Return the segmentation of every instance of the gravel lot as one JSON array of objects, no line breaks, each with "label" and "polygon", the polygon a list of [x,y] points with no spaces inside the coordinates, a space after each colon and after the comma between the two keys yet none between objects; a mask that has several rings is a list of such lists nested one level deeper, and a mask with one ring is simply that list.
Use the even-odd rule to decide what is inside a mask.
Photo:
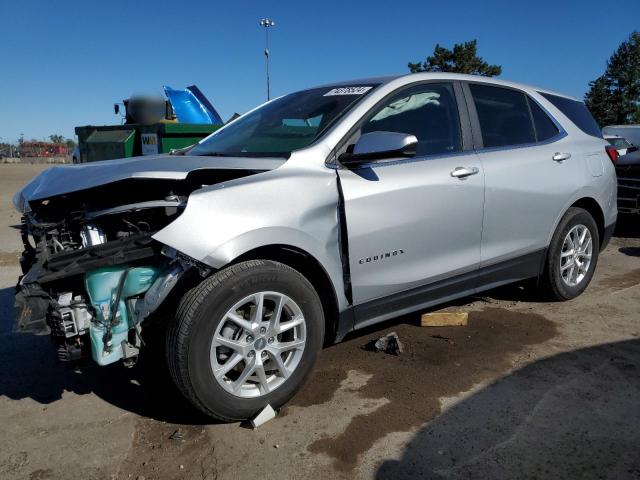
[{"label": "gravel lot", "polygon": [[[76,372],[56,363],[48,337],[13,333],[13,288],[19,272],[16,265],[20,244],[15,226],[20,220],[9,203],[13,194],[45,165],[0,165],[0,450],[0,478],[58,479],[289,478],[366,478],[389,479],[416,478],[640,478],[640,219],[624,219],[611,243],[601,256],[594,281],[585,294],[570,303],[542,303],[530,289],[516,286],[493,291],[481,297],[468,298],[443,308],[471,312],[468,327],[421,328],[418,314],[402,317],[358,334],[322,352],[313,378],[275,420],[254,431],[239,424],[213,424],[192,410],[173,389],[162,364],[149,357],[135,368],[87,366]],[[368,341],[391,331],[397,332],[407,349],[399,358],[362,349]]]}]

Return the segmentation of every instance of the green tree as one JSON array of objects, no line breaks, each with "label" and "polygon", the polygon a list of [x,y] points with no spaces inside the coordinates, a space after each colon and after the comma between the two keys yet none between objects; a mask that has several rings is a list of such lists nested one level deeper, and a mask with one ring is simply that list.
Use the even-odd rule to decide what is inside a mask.
[{"label": "green tree", "polygon": [[473,40],[462,44],[455,44],[452,51],[446,48],[436,44],[433,55],[427,57],[425,61],[421,63],[408,63],[408,68],[412,73],[421,72],[450,72],[479,75],[491,77],[500,75],[502,72],[502,67],[498,65],[490,65],[477,55],[477,40]]},{"label": "green tree", "polygon": [[54,134],[49,136],[50,141],[55,144],[63,144],[65,143],[65,139],[63,135],[60,135]]},{"label": "green tree", "polygon": [[617,114],[613,107],[611,100],[611,84],[604,75],[589,83],[590,87],[589,91],[585,96],[585,103],[600,126],[610,125],[617,123]]},{"label": "green tree", "polygon": [[590,88],[585,97],[585,103],[592,113],[597,122],[602,126],[616,124],[640,123],[640,33],[634,30],[627,40],[622,43],[608,60],[606,69],[603,75],[589,83]]}]

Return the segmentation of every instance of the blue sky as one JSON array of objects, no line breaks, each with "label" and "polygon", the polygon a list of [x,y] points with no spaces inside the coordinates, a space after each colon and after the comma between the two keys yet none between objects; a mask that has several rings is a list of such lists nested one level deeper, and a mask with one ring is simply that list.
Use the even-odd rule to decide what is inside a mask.
[{"label": "blue sky", "polygon": [[303,2],[279,0],[208,1],[122,0],[1,0],[0,11],[0,141],[15,141],[21,132],[28,138],[42,138],[56,132],[72,138],[75,125],[118,123],[111,106],[134,93],[160,93],[163,84],[178,88],[196,83],[225,119],[235,112],[242,112],[265,100],[264,33],[257,23],[265,15],[277,21],[271,37],[273,95],[336,80],[407,72],[407,62],[423,60],[438,42],[447,47],[477,37],[480,55],[490,62],[503,65],[502,78],[528,83],[582,97],[590,81],[602,73],[608,57],[634,28],[640,28],[640,0],[568,0],[508,1],[488,0],[424,1],[393,0]]}]

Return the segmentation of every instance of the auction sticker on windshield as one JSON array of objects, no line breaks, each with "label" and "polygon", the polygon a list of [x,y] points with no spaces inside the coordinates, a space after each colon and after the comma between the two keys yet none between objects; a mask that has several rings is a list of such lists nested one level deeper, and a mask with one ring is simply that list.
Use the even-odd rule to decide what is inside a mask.
[{"label": "auction sticker on windshield", "polygon": [[335,88],[324,94],[324,96],[351,95],[361,95],[373,88],[370,86],[356,86],[354,87],[343,87]]}]

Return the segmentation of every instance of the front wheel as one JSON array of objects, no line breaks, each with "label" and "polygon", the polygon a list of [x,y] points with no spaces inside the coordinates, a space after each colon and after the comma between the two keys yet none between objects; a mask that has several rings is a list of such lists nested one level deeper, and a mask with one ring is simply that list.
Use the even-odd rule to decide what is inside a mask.
[{"label": "front wheel", "polygon": [[593,276],[597,263],[599,251],[599,236],[596,224],[590,213],[583,209],[572,207],[567,212],[560,222],[553,236],[547,255],[544,280],[552,297],[557,300],[570,300],[581,294],[588,286]]},{"label": "front wheel", "polygon": [[167,333],[167,359],[173,379],[184,395],[198,408],[210,416],[225,421],[243,420],[252,417],[268,404],[275,408],[280,407],[294,395],[308,377],[323,342],[324,322],[321,302],[313,287],[305,277],[288,266],[272,261],[253,260],[237,264],[220,271],[208,278],[185,295],[180,303],[175,320]]}]

